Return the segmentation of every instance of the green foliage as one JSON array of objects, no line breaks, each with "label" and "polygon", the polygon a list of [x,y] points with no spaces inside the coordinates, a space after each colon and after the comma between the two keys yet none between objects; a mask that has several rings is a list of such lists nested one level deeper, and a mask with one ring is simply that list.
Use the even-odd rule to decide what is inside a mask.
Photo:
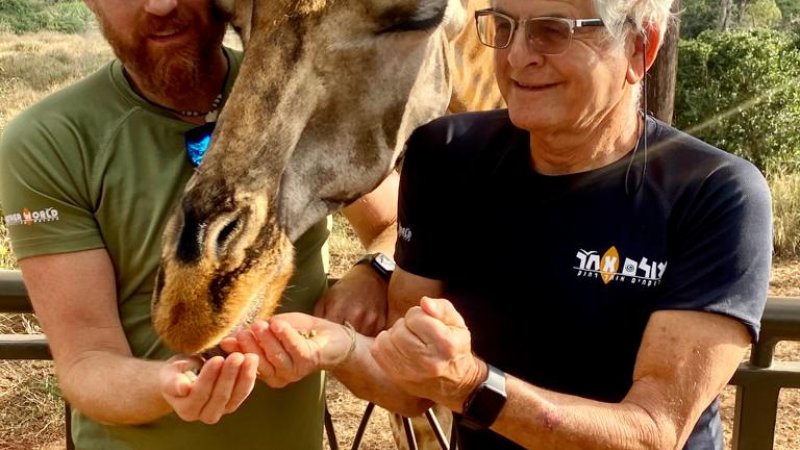
[{"label": "green foliage", "polygon": [[[749,0],[744,3],[744,10],[739,10],[742,3],[738,0],[731,0],[728,24],[729,30],[735,30],[759,28],[770,28],[788,31],[800,25],[800,0]],[[695,38],[703,31],[720,29],[721,18],[722,14],[721,0],[682,0],[682,11],[680,15],[681,38]]]},{"label": "green foliage", "polygon": [[709,143],[750,160],[766,173],[773,173],[800,170],[800,64],[800,51],[795,44],[796,36],[776,31],[754,30],[723,33],[716,31],[703,32],[697,39],[680,40],[675,106],[675,125]]},{"label": "green foliage", "polygon": [[719,25],[720,5],[720,0],[682,0],[682,11],[680,15],[680,34],[682,39],[695,37],[705,30],[717,29]]},{"label": "green foliage", "polygon": [[46,30],[69,33],[79,33],[85,31],[93,21],[93,15],[81,0],[0,0],[0,31],[8,31],[18,34]]},{"label": "green foliage", "polygon": [[780,26],[782,19],[782,12],[776,4],[775,0],[755,0],[748,3],[743,11],[740,12],[739,28],[751,29],[756,28],[774,28]]},{"label": "green foliage", "polygon": [[36,29],[38,23],[37,10],[34,5],[34,2],[26,0],[0,0],[0,30],[8,30],[20,33]]},{"label": "green foliage", "polygon": [[785,24],[792,23],[796,23],[800,22],[800,1],[796,0],[775,0],[776,4],[781,11],[783,20]]},{"label": "green foliage", "polygon": [[82,1],[75,2],[59,1],[45,11],[46,24],[45,29],[67,33],[79,33],[85,31],[90,24],[93,23],[94,18],[91,12]]}]

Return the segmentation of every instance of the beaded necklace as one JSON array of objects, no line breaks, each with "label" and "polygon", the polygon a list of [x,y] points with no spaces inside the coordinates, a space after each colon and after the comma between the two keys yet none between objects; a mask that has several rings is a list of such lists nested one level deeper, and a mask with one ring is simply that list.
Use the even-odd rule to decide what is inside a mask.
[{"label": "beaded necklace", "polygon": [[[203,112],[199,111],[181,110],[174,109],[157,103],[147,98],[147,96],[140,94],[147,102],[153,105],[166,110],[176,115],[184,117],[199,117],[203,116],[206,123],[215,122],[219,114],[219,110],[224,98],[225,87],[227,86],[228,80],[230,74],[231,66],[230,60],[227,54],[223,50],[227,65],[226,73],[219,93],[212,102],[210,110]],[[132,86],[135,86],[124,68],[123,67],[123,72]]]},{"label": "beaded necklace", "polygon": [[[204,116],[206,122],[212,122],[216,121],[223,98],[223,94],[221,91],[215,98],[211,105],[210,110],[205,112],[184,110],[175,110],[171,108],[163,106],[163,108],[181,116],[188,117],[197,117]],[[224,89],[225,83],[223,83],[223,91]],[[225,79],[227,80],[227,74]]]}]

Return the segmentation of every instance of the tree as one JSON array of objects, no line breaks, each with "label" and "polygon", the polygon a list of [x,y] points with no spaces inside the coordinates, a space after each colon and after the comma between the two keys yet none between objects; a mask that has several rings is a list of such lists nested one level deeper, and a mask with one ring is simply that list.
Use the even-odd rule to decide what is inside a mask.
[{"label": "tree", "polygon": [[[675,20],[670,23],[657,59],[648,76],[646,98],[649,111],[657,118],[667,123],[672,123],[674,106],[675,84],[678,58],[677,54],[680,31],[680,20]],[[681,10],[681,0],[675,0],[672,6],[673,14]]]},{"label": "tree", "polygon": [[720,0],[719,21],[719,29],[722,31],[727,31],[730,26],[730,20],[733,8],[732,0]]},{"label": "tree", "polygon": [[737,5],[737,11],[738,15],[737,19],[737,23],[741,24],[742,22],[743,16],[748,4],[748,0],[738,0]]},{"label": "tree", "polygon": [[797,37],[789,33],[763,29],[722,32],[713,30],[702,33],[697,39],[680,41],[680,45],[675,107],[676,114],[675,125],[711,144],[746,158],[766,172],[781,170],[800,170],[800,94],[800,52],[795,41]]},{"label": "tree", "polygon": [[675,9],[680,12],[680,37],[683,39],[696,37],[703,31],[710,29],[719,29],[722,25],[723,19],[721,15],[722,5],[724,1],[732,7],[732,0],[682,0],[681,5],[681,9]]},{"label": "tree", "polygon": [[800,24],[800,0],[683,0],[683,10],[681,14],[681,39],[696,38],[703,31],[712,29],[727,31],[739,29],[766,28],[782,28],[789,31],[796,24]]},{"label": "tree", "polygon": [[751,0],[744,5],[740,12],[739,28],[751,29],[756,28],[773,28],[779,26],[781,22],[781,11],[776,4],[775,0]]},{"label": "tree", "polygon": [[776,5],[780,10],[784,27],[789,27],[793,24],[800,24],[800,1],[796,0],[775,0]]}]

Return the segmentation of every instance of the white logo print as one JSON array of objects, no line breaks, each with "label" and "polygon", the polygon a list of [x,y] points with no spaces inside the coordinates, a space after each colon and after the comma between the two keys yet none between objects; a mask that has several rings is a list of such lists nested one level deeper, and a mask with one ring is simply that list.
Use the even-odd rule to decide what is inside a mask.
[{"label": "white logo print", "polygon": [[42,210],[36,211],[32,211],[27,208],[23,208],[21,212],[9,214],[4,216],[5,221],[7,226],[30,225],[37,223],[42,223],[58,221],[59,219],[59,211],[51,206]]},{"label": "white logo print", "polygon": [[579,277],[600,278],[606,284],[615,281],[625,282],[647,286],[655,286],[659,285],[667,266],[667,262],[651,261],[645,256],[637,260],[626,257],[620,271],[620,264],[621,258],[616,247],[612,246],[601,257],[599,252],[580,249],[576,254],[577,266],[573,267]]},{"label": "white logo print", "polygon": [[400,224],[398,222],[398,236],[402,239],[407,242],[410,242],[412,238],[412,231],[410,228],[404,227]]}]

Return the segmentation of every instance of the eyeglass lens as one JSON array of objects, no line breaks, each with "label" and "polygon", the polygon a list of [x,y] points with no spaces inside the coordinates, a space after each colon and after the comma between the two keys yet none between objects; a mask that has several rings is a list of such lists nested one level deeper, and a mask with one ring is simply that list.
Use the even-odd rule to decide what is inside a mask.
[{"label": "eyeglass lens", "polygon": [[215,122],[209,122],[191,129],[185,133],[185,147],[187,155],[192,165],[196,167],[200,165],[207,150],[210,144],[214,128],[216,124]]},{"label": "eyeglass lens", "polygon": [[[571,38],[571,28],[569,23],[557,19],[545,18],[536,18],[520,22],[524,29],[525,38],[534,51],[551,54],[560,53],[568,48]],[[513,38],[514,24],[509,18],[501,15],[488,14],[478,16],[478,26],[479,36],[484,44],[496,48],[504,48],[508,46]]]}]

